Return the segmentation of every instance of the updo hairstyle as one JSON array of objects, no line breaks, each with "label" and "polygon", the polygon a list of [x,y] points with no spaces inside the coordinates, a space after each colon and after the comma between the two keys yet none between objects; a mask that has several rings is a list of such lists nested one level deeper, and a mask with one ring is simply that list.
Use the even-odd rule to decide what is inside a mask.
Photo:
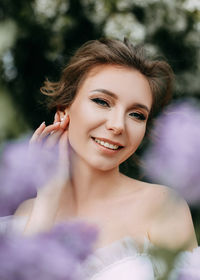
[{"label": "updo hairstyle", "polygon": [[41,87],[41,92],[49,97],[48,100],[48,108],[54,110],[60,110],[62,111],[71,105],[81,85],[86,78],[90,70],[95,67],[101,65],[116,65],[126,67],[137,70],[147,78],[151,89],[153,99],[153,103],[149,119],[166,105],[171,98],[172,93],[173,75],[172,69],[166,61],[162,60],[153,59],[147,56],[142,46],[134,46],[126,39],[122,41],[114,39],[105,39],[88,41],[77,50],[70,60],[68,64],[63,71],[60,80],[57,82],[53,82],[46,80],[43,87]]}]

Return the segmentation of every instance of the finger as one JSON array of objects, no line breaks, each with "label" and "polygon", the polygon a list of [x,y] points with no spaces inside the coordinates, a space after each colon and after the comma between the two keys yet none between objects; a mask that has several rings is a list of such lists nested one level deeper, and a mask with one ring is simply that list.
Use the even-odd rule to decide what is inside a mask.
[{"label": "finger", "polygon": [[29,142],[30,143],[36,142],[41,134],[44,130],[46,126],[44,121],[35,131],[31,138]]},{"label": "finger", "polygon": [[65,115],[61,122],[61,123],[60,127],[65,130],[65,128],[66,130],[69,123],[69,115]]},{"label": "finger", "polygon": [[56,122],[60,122],[60,118],[58,112],[56,112],[54,118],[54,125]]},{"label": "finger", "polygon": [[52,132],[55,130],[59,129],[60,125],[60,122],[57,122],[57,123],[47,126],[39,136],[39,141],[43,139],[47,136]]},{"label": "finger", "polygon": [[63,133],[63,129],[60,129],[56,131],[51,134],[47,139],[45,143],[45,147],[50,148],[54,147],[58,142],[60,138]]}]

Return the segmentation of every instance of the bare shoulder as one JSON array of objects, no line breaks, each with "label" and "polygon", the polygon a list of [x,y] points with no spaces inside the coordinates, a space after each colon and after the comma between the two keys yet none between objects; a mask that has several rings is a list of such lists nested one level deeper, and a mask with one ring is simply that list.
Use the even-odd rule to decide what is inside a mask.
[{"label": "bare shoulder", "polygon": [[177,192],[170,188],[165,186],[157,185],[153,185],[149,184],[149,196],[152,201],[152,221],[151,226],[149,230],[149,235],[152,242],[156,245],[170,249],[175,250],[184,249],[191,250],[197,246],[197,242],[193,224],[191,215],[190,210],[186,202]]},{"label": "bare shoulder", "polygon": [[[163,202],[168,200],[168,199],[177,197],[178,199],[178,195],[170,188],[162,185],[148,183],[143,181],[137,180],[130,178],[126,177],[126,181],[128,186],[129,186],[129,189],[133,190],[133,186],[135,186],[135,188],[138,192],[141,197],[144,201],[145,205],[147,201],[148,203],[152,209],[153,212],[154,208],[157,212],[157,207],[161,206]],[[135,194],[132,191],[133,195]]]},{"label": "bare shoulder", "polygon": [[25,201],[21,203],[15,212],[14,216],[29,216],[32,210],[34,202],[35,199],[33,198],[31,199],[25,200]]}]

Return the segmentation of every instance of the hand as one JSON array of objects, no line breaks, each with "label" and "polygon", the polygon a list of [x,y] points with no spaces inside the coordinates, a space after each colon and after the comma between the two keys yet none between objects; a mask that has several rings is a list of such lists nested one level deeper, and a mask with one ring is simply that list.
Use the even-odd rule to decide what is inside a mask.
[{"label": "hand", "polygon": [[67,129],[67,127],[69,123],[69,115],[65,115],[61,120],[59,113],[56,112],[54,119],[54,123],[52,125],[46,126],[44,121],[38,128],[37,128],[30,140],[30,144],[39,143],[43,143],[45,147],[50,148],[56,145],[59,141],[62,136]]},{"label": "hand", "polygon": [[[35,132],[30,140],[30,149],[35,146],[33,145],[35,144],[40,146],[41,144],[42,150],[45,149],[50,150],[57,145],[59,154],[58,159],[58,163],[57,170],[59,171],[58,173],[55,169],[55,174],[53,175],[58,175],[61,176],[61,173],[63,179],[68,177],[69,166],[68,157],[68,132],[67,130],[69,122],[69,115],[65,115],[62,119],[57,111],[54,118],[54,122],[52,125],[46,126],[44,122],[43,122]],[[58,180],[58,176],[57,177]]]},{"label": "hand", "polygon": [[46,185],[39,188],[37,196],[34,201],[33,207],[24,231],[24,234],[32,234],[47,230],[51,228],[55,221],[57,211],[59,207],[60,199],[62,196],[63,190],[66,186],[69,176],[68,148],[68,132],[67,130],[69,122],[69,116],[65,116],[62,120],[57,112],[55,115],[54,122],[52,125],[46,126],[44,122],[40,126],[34,133],[30,141],[30,147],[35,144],[41,144],[45,148],[49,149],[55,147],[53,146],[58,145],[59,153],[58,168],[50,179],[46,184]]}]

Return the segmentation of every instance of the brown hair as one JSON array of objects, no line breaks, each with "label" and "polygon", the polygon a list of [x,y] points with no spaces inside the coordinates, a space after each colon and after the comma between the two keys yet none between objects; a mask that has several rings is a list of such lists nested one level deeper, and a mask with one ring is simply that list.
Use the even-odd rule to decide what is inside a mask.
[{"label": "brown hair", "polygon": [[44,86],[40,88],[42,93],[49,96],[48,105],[49,109],[56,109],[63,110],[71,105],[77,92],[81,84],[87,76],[87,75],[92,68],[98,65],[102,65],[109,64],[118,65],[135,69],[142,73],[147,78],[149,82],[153,97],[153,104],[151,112],[155,113],[168,103],[171,97],[173,78],[173,72],[168,63],[162,60],[158,60],[150,59],[145,53],[143,47],[139,46],[134,46],[126,39],[123,41],[112,39],[102,39],[96,40],[89,41],[79,48],[76,52],[62,72],[61,79],[57,82],[45,81]]}]

